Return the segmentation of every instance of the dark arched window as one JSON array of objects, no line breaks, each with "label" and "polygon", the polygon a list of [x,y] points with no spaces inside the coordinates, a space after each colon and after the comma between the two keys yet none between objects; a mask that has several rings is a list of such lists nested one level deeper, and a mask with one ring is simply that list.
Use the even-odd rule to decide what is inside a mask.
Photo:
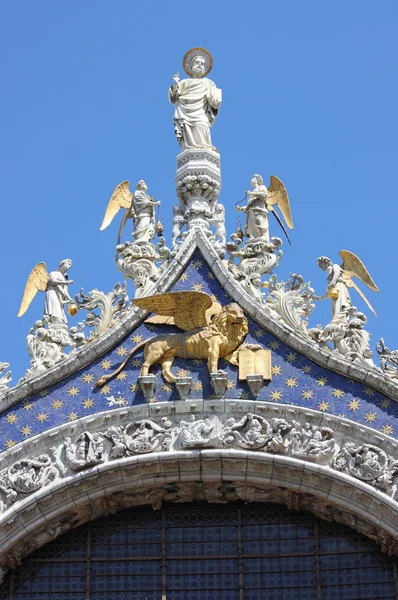
[{"label": "dark arched window", "polygon": [[112,516],[98,519],[49,543],[26,559],[21,567],[8,575],[0,593],[0,600],[365,600],[398,600],[397,564],[396,559],[384,555],[374,543],[344,526],[323,521],[308,513],[290,511],[280,505],[231,503],[226,505],[198,504],[170,505],[156,512],[147,507],[121,512]]}]

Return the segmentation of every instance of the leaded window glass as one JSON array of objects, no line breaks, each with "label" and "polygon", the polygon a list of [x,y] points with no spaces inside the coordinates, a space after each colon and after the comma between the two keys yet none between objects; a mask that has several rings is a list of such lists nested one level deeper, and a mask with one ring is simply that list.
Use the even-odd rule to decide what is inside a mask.
[{"label": "leaded window glass", "polygon": [[49,543],[26,559],[21,567],[9,574],[0,591],[0,600],[366,600],[398,600],[397,559],[383,555],[374,543],[344,526],[320,520],[308,513],[290,511],[280,505],[235,503],[221,505],[198,504],[170,505],[159,511],[143,507],[96,520]]}]

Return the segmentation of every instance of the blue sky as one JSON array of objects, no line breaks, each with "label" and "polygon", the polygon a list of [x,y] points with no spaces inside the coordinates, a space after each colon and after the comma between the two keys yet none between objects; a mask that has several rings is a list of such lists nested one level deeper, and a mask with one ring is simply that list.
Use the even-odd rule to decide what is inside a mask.
[{"label": "blue sky", "polygon": [[[398,285],[395,273],[397,212],[397,49],[398,4],[394,1],[263,1],[199,3],[121,0],[49,1],[2,1],[0,8],[0,37],[2,92],[0,96],[0,249],[2,260],[0,360],[11,362],[15,383],[30,363],[24,339],[32,323],[42,315],[43,296],[39,294],[23,318],[16,317],[27,276],[34,265],[43,259],[51,270],[66,256],[74,260],[71,278],[83,277],[70,291],[101,289],[108,292],[121,277],[113,263],[118,221],[103,233],[98,230],[111,192],[120,181],[146,179],[151,194],[161,201],[166,236],[170,241],[172,206],[176,201],[174,179],[177,146],[172,129],[173,108],[167,101],[167,90],[177,69],[182,74],[181,59],[188,48],[201,45],[212,51],[214,62],[211,77],[223,91],[223,103],[211,136],[221,153],[223,182],[220,199],[227,208],[229,234],[235,230],[234,204],[241,199],[253,173],[258,172],[267,180],[272,173],[284,181],[289,193],[295,227],[277,274],[283,280],[293,271],[312,281],[318,295],[324,291],[325,277],[316,265],[317,256],[326,255],[337,261],[340,249],[352,250],[363,260],[382,292],[368,294],[380,317],[369,316],[368,327],[375,343],[382,334],[389,347],[398,348],[398,327],[395,310]],[[331,308],[327,303],[319,304],[312,322],[326,324]]]}]

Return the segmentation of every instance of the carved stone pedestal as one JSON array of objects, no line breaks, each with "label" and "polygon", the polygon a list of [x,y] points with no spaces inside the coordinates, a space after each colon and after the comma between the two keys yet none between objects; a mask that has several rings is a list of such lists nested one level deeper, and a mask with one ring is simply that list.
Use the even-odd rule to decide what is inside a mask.
[{"label": "carved stone pedestal", "polygon": [[210,373],[211,382],[216,396],[218,398],[222,398],[224,397],[227,385],[228,377],[226,373],[215,372],[217,373]]},{"label": "carved stone pedestal", "polygon": [[213,217],[214,209],[221,188],[220,155],[216,151],[208,148],[200,149],[189,148],[185,150],[178,155],[177,159],[176,186],[177,194],[184,208],[184,219],[188,230],[195,225],[203,226],[210,231],[209,220]]},{"label": "carved stone pedestal", "polygon": [[146,375],[144,376],[139,376],[137,381],[142,391],[145,398],[149,402],[153,399],[156,389],[156,375]]},{"label": "carved stone pedestal", "polygon": [[246,378],[250,390],[253,396],[256,397],[258,396],[264,384],[264,379],[262,374],[248,374]]},{"label": "carved stone pedestal", "polygon": [[192,377],[177,377],[175,383],[176,387],[180,398],[180,400],[187,400],[189,394],[192,386]]}]

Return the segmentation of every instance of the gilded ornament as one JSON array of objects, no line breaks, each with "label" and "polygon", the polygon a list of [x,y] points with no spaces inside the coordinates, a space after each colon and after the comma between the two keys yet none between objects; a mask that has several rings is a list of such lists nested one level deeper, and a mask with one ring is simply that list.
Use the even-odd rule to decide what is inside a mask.
[{"label": "gilded ornament", "polygon": [[329,287],[327,291],[328,295],[328,297],[334,300],[336,300],[339,296],[339,291],[337,287],[333,286],[331,287]]},{"label": "gilded ornament", "polygon": [[76,304],[77,303],[71,302],[68,305],[67,311],[70,316],[75,316],[78,312],[78,308]]},{"label": "gilded ornament", "polygon": [[173,324],[187,333],[176,334],[161,334],[138,344],[115,371],[102,377],[95,383],[99,388],[123,370],[133,354],[144,346],[144,361],[141,368],[140,376],[147,376],[152,365],[156,363],[161,364],[163,376],[168,383],[174,383],[176,378],[170,370],[175,358],[194,359],[207,359],[209,373],[218,373],[218,362],[221,357],[237,365],[237,350],[242,343],[248,332],[248,321],[239,305],[234,303],[223,307],[212,299],[208,294],[202,292],[186,291],[167,293],[133,300],[134,305],[157,314],[156,319],[151,319],[151,323],[164,323]]},{"label": "gilded ornament", "polygon": [[183,67],[188,76],[193,77],[192,64],[194,59],[198,56],[204,57],[205,62],[205,67],[204,74],[201,76],[204,77],[211,71],[213,64],[213,60],[210,52],[203,48],[197,47],[198,48],[193,48],[187,51],[183,59]]}]

